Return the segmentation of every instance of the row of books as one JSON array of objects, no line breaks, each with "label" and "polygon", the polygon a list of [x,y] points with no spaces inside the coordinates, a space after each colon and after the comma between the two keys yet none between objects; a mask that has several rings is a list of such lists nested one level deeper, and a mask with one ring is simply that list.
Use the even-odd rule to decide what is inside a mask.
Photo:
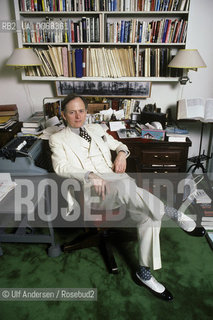
[{"label": "row of books", "polygon": [[0,105],[0,131],[4,131],[6,130],[10,131],[15,124],[19,119],[19,116],[17,106],[14,104],[10,105]]},{"label": "row of books", "polygon": [[[188,21],[181,19],[166,19],[147,21],[141,21],[138,19],[133,19],[129,20],[123,20],[116,22],[107,22],[106,29],[106,42],[117,43],[184,43],[186,39],[186,36]],[[103,42],[100,22],[98,17],[89,18],[83,17],[80,21],[76,22],[70,19],[64,21],[60,20],[56,21],[46,21],[40,22],[22,21],[22,39],[24,43],[44,43],[48,42],[57,43],[78,43]]]},{"label": "row of books", "polygon": [[65,47],[49,47],[49,50],[34,49],[37,54],[43,63],[43,67],[31,67],[28,71],[26,75],[33,76],[39,75],[40,76],[55,76],[78,77],[105,77],[103,78],[112,77],[136,77],[135,64],[135,53],[133,48],[85,48],[71,49],[70,51]]},{"label": "row of books", "polygon": [[38,11],[51,12],[58,11],[62,12],[77,11],[124,11],[187,11],[189,8],[189,0],[19,0],[19,5],[20,11]]},{"label": "row of books", "polygon": [[56,116],[60,119],[61,117],[61,104],[59,99],[58,101],[52,102],[48,102],[44,104],[44,110],[45,116],[49,117],[48,118],[48,119],[53,117]]},{"label": "row of books", "polygon": [[24,43],[42,43],[47,42],[60,43],[64,42],[68,43],[72,43],[77,42],[77,43],[84,42],[100,42],[100,28],[99,17],[82,17],[81,21],[74,21],[70,19],[65,21],[59,20],[48,20],[37,22],[26,21],[22,21],[22,39]]},{"label": "row of books", "polygon": [[156,21],[153,20],[149,22],[147,21],[140,21],[137,19],[132,19],[130,20],[123,20],[116,22],[111,23],[107,23],[107,42],[122,43],[184,43],[185,41],[188,22],[182,19],[177,19],[173,20],[169,19],[163,19]]},{"label": "row of books", "polygon": [[141,49],[139,52],[138,71],[138,75],[144,77],[176,77],[181,75],[180,72],[183,72],[176,69],[172,69],[168,68],[168,64],[172,59],[172,51],[168,48],[144,48],[146,49]]}]

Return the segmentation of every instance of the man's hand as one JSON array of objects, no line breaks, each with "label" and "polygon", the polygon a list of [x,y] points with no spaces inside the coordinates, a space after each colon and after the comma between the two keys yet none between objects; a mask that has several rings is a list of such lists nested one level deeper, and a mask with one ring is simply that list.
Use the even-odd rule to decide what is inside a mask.
[{"label": "man's hand", "polygon": [[107,193],[107,188],[106,181],[101,178],[95,174],[91,172],[88,177],[91,181],[95,189],[97,194],[102,197],[103,201],[105,199],[106,191]]},{"label": "man's hand", "polygon": [[124,173],[126,170],[126,153],[122,151],[120,151],[117,155],[114,162],[113,167],[114,172],[117,173]]}]

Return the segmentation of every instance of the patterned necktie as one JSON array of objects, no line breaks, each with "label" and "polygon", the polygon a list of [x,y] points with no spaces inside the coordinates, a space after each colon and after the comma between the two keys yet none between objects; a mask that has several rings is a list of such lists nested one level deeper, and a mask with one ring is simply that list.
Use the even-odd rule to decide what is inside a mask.
[{"label": "patterned necktie", "polygon": [[86,128],[80,128],[80,134],[79,135],[90,143],[91,141],[91,137],[90,136],[85,129]]}]

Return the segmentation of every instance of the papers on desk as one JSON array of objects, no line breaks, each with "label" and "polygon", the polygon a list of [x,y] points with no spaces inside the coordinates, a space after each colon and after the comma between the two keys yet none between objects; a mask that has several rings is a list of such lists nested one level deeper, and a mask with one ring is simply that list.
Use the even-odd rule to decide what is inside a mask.
[{"label": "papers on desk", "polygon": [[0,173],[0,201],[13,189],[15,188],[16,184],[16,183],[11,180],[11,178],[10,173]]},{"label": "papers on desk", "polygon": [[125,129],[126,128],[125,123],[124,121],[111,121],[109,122],[110,130],[111,131],[117,131],[121,129]]},{"label": "papers on desk", "polygon": [[104,121],[110,121],[112,114],[114,114],[117,120],[120,120],[124,118],[124,110],[122,109],[117,111],[112,109],[113,108],[110,108],[106,110],[102,110],[101,109],[100,114],[104,115],[103,116]]}]

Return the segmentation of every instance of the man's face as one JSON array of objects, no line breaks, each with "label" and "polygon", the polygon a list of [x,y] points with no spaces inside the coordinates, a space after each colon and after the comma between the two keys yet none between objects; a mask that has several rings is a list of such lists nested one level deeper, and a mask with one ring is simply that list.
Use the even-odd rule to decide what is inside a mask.
[{"label": "man's face", "polygon": [[76,98],[72,100],[66,105],[66,107],[65,112],[62,112],[62,115],[67,124],[74,128],[79,128],[83,126],[85,122],[87,113],[84,102],[80,99],[82,98]]}]

